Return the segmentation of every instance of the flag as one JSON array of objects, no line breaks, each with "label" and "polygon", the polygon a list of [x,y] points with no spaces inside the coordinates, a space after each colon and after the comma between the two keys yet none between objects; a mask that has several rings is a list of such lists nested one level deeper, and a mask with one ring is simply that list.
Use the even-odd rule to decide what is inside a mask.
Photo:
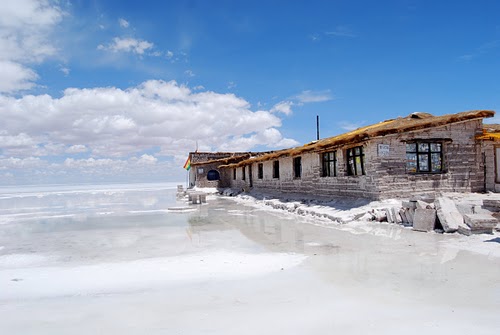
[{"label": "flag", "polygon": [[191,167],[191,162],[190,157],[189,155],[183,167],[185,169],[189,171]]}]

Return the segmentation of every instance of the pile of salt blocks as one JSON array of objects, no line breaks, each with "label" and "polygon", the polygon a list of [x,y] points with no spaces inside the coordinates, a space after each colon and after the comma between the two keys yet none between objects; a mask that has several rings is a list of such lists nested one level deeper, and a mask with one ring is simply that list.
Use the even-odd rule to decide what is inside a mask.
[{"label": "pile of salt blocks", "polygon": [[413,230],[427,232],[432,231],[441,226],[444,233],[451,233],[458,232],[465,235],[488,233],[486,234],[492,234],[494,229],[500,231],[500,223],[494,215],[500,215],[500,200],[495,200],[485,199],[481,201],[471,201],[463,203],[457,203],[450,198],[442,196],[435,199],[431,198],[411,199],[408,201],[403,201],[400,208],[394,207],[385,209],[388,222],[400,224],[413,227]]}]

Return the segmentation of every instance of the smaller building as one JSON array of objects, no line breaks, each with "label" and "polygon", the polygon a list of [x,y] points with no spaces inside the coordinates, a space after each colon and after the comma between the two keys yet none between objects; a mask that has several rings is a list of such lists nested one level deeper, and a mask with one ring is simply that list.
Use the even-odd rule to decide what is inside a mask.
[{"label": "smaller building", "polygon": [[224,165],[237,163],[243,160],[248,159],[255,155],[260,155],[266,153],[238,152],[190,152],[189,156],[191,164],[191,168],[189,171],[189,186],[191,187],[195,186],[200,187],[209,188],[230,187],[231,185],[227,181],[231,178],[225,174],[230,173],[225,169],[220,169],[219,166]]},{"label": "smaller building", "polygon": [[[494,111],[479,110],[440,116],[436,116],[426,113],[414,113],[404,117],[388,120],[343,134],[313,142],[299,147],[267,153],[241,153],[230,156],[198,161],[193,167],[204,170],[217,170],[220,179],[208,187],[228,187],[245,190],[251,189],[308,194],[329,197],[358,197],[372,199],[407,197],[417,193],[462,192],[479,192],[496,188],[489,181],[492,173],[484,158],[495,155],[489,151],[496,150],[494,144],[485,145],[485,141],[495,142],[491,133],[483,131],[483,119],[494,116]],[[204,187],[205,183],[200,177],[204,174],[197,174],[196,185]]]}]

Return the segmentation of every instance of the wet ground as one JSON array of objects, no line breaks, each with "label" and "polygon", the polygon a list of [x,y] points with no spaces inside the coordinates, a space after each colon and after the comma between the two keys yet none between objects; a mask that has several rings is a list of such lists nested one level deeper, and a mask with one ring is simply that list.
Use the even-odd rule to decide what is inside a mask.
[{"label": "wet ground", "polygon": [[[460,248],[460,236],[419,233],[395,225],[368,223],[370,229],[357,230],[281,213],[242,205],[229,199],[209,197],[208,204],[199,206],[192,212],[168,212],[167,207],[186,205],[175,198],[175,190],[170,187],[142,187],[138,189],[126,187],[73,190],[33,190],[29,192],[5,191],[0,196],[0,334],[274,334],[281,332],[288,334],[447,334],[451,333],[496,334],[500,328],[500,258],[493,254],[473,252]],[[487,242],[500,247],[499,239],[493,236]]]}]

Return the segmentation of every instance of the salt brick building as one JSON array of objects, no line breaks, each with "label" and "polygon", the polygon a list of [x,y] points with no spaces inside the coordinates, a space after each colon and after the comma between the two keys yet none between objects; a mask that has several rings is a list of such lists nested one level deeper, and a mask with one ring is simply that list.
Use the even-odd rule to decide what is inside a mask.
[{"label": "salt brick building", "polygon": [[189,178],[191,186],[226,188],[307,194],[325,197],[358,197],[372,199],[407,197],[417,194],[433,194],[443,192],[479,192],[500,190],[500,128],[493,125],[483,126],[483,119],[495,116],[493,111],[480,110],[440,116],[436,116],[426,113],[414,113],[404,117],[388,120],[340,135],[315,141],[299,147],[279,151],[259,153],[190,153],[192,167]]}]

